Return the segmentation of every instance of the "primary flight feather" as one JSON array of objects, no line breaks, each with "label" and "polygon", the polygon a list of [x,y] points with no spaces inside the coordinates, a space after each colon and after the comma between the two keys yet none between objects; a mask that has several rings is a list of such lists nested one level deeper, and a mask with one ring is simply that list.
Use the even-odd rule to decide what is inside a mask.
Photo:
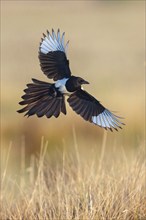
[{"label": "primary flight feather", "polygon": [[39,57],[41,69],[45,75],[49,78],[54,80],[54,83],[43,82],[36,79],[32,79],[33,83],[27,84],[27,88],[23,91],[26,93],[22,96],[23,101],[18,104],[26,106],[18,111],[20,113],[26,112],[24,116],[31,116],[36,114],[39,118],[45,115],[48,118],[54,116],[57,118],[61,113],[66,114],[65,96],[69,96],[67,100],[72,109],[78,114],[86,120],[99,126],[103,128],[108,129],[112,131],[113,129],[117,130],[124,124],[117,115],[107,109],[97,100],[91,95],[81,88],[83,84],[89,84],[87,81],[80,77],[72,76],[69,65],[69,61],[67,58],[67,50],[69,41],[65,44],[64,40],[65,32],[61,36],[59,28],[56,34],[52,28],[52,35],[47,30],[47,35],[43,34],[42,42],[40,43],[39,52]]}]

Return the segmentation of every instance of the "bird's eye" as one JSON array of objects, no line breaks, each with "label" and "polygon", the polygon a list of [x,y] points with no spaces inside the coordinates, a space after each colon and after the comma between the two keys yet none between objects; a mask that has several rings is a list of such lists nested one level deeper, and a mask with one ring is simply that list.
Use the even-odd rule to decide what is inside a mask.
[{"label": "bird's eye", "polygon": [[83,79],[79,79],[79,83],[83,83]]}]

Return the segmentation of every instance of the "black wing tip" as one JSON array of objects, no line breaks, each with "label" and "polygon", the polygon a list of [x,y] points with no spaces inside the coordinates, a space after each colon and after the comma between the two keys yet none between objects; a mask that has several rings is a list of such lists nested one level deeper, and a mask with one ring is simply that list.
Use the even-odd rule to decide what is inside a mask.
[{"label": "black wing tip", "polygon": [[[48,29],[46,31],[47,35],[50,35],[50,33]],[[60,33],[60,28],[58,28],[57,31],[57,33]],[[52,34],[56,33],[55,32],[53,28],[52,29]],[[42,33],[44,38],[46,37],[46,34]],[[66,32],[63,32],[63,36],[65,33]]]},{"label": "black wing tip", "polygon": [[[43,37],[45,38],[46,36],[47,35],[43,33]],[[41,39],[42,39],[42,38],[41,37]],[[44,39],[43,38],[43,40],[44,40]]]},{"label": "black wing tip", "polygon": [[109,131],[113,132],[114,130],[118,132],[119,130],[117,129],[123,129],[119,124],[125,125],[124,123],[120,122],[119,122],[118,126],[117,124],[114,128],[114,126],[110,127],[106,127],[99,125],[96,123],[95,123],[91,120],[88,121],[92,123],[95,125],[101,127],[99,128],[103,128],[107,131]]},{"label": "black wing tip", "polygon": [[118,129],[115,127],[113,127],[114,130],[118,132]]},{"label": "black wing tip", "polygon": [[54,29],[52,27],[52,34],[55,33]]},{"label": "black wing tip", "polygon": [[113,129],[112,128],[108,128],[108,131],[109,129],[112,133],[113,131]]},{"label": "black wing tip", "polygon": [[[52,38],[54,33],[55,35],[55,32],[53,28],[52,29],[52,36],[47,28],[46,32],[49,37],[49,34]],[[46,34],[43,33],[43,36],[44,38],[47,37]],[[57,32],[58,33],[60,33],[60,29],[58,27]],[[66,32],[63,32],[63,36],[65,33]],[[44,39],[43,38],[43,40],[44,40]]]}]

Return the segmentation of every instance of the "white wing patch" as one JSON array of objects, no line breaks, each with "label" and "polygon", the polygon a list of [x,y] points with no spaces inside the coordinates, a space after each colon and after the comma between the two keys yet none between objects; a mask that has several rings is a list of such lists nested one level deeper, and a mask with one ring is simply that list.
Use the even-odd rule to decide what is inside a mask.
[{"label": "white wing patch", "polygon": [[65,32],[60,37],[60,32],[59,28],[56,35],[53,29],[52,30],[52,36],[47,30],[47,37],[44,33],[44,38],[42,40],[40,47],[40,51],[45,54],[49,53],[50,52],[57,51],[61,51],[65,53],[67,52],[67,49],[69,41],[68,41],[65,46],[65,44],[64,40]]},{"label": "white wing patch", "polygon": [[119,125],[123,124],[125,123],[123,123],[117,118],[120,118],[109,111],[110,110],[105,109],[103,112],[96,116],[92,116],[92,122],[97,125],[99,125],[99,126],[104,128],[107,129],[107,128],[111,130],[113,129],[117,130],[117,128],[121,128],[121,126]]},{"label": "white wing patch", "polygon": [[57,87],[58,89],[61,93],[65,94],[70,93],[66,90],[66,86],[65,86],[68,79],[69,78],[63,78],[65,79],[57,80],[55,84],[56,89]]}]

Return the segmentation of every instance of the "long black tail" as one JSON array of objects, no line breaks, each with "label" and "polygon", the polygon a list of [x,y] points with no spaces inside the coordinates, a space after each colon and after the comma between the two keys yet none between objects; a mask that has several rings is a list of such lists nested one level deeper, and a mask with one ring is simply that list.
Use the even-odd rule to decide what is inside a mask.
[{"label": "long black tail", "polygon": [[25,95],[22,96],[23,101],[22,101],[18,104],[22,105],[26,105],[25,107],[17,111],[19,113],[21,113],[26,112],[25,116],[31,116],[35,114],[39,117],[41,117],[45,115],[49,118],[52,116],[58,117],[60,114],[60,112],[66,114],[66,109],[64,97],[55,87],[54,84],[49,83],[41,81],[34,79],[32,79],[33,83],[27,84],[27,88],[24,90],[25,94]]}]

